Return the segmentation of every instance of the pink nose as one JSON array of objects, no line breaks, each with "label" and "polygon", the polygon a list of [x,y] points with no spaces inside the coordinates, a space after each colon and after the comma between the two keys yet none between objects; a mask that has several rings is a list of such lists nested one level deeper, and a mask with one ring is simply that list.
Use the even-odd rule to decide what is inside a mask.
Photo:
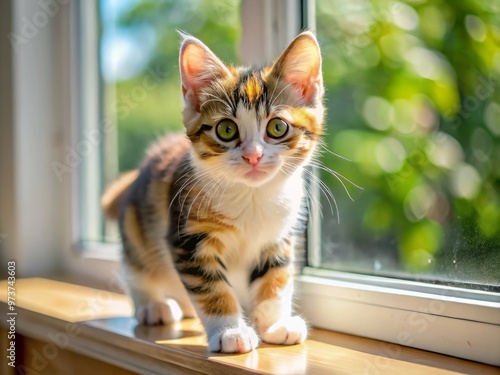
[{"label": "pink nose", "polygon": [[248,163],[252,166],[256,166],[262,158],[262,153],[258,152],[253,152],[255,153],[247,153],[242,155],[242,158]]}]

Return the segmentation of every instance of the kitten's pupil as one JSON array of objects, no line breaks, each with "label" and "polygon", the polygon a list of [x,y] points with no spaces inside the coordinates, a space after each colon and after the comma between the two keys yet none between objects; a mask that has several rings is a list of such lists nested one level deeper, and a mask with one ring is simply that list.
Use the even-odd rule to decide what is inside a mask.
[{"label": "kitten's pupil", "polygon": [[238,128],[236,124],[231,120],[227,119],[223,119],[225,120],[220,121],[216,128],[216,134],[218,138],[225,142],[229,142],[237,138],[239,134],[238,133]]},{"label": "kitten's pupil", "polygon": [[267,127],[267,134],[270,138],[274,138],[275,139],[284,137],[286,134],[288,129],[288,125],[286,122],[279,118],[275,118],[271,120],[270,120]]}]

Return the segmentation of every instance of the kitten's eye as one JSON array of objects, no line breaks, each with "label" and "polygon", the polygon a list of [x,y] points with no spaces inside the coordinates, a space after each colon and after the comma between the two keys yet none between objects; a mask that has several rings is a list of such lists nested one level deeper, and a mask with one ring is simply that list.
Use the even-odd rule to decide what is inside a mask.
[{"label": "kitten's eye", "polygon": [[275,139],[277,139],[281,138],[286,135],[289,126],[286,122],[279,118],[274,118],[269,121],[269,122],[267,126],[267,133],[268,137]]},{"label": "kitten's eye", "polygon": [[216,134],[218,138],[225,142],[229,142],[235,139],[239,136],[238,128],[236,124],[231,120],[227,119],[224,119],[219,122],[216,128]]}]

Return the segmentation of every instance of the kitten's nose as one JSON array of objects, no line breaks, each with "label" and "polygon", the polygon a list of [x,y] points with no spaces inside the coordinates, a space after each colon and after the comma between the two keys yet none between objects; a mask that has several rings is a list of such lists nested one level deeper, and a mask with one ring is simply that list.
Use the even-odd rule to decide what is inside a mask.
[{"label": "kitten's nose", "polygon": [[248,152],[242,155],[242,158],[253,167],[257,165],[262,158],[262,151],[258,150],[254,150],[253,152]]}]

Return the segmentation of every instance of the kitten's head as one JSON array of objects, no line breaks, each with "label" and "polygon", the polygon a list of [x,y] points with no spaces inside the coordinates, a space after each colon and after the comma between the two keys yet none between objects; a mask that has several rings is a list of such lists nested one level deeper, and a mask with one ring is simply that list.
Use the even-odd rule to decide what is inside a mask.
[{"label": "kitten's head", "polygon": [[324,93],[321,69],[321,56],[316,37],[310,32],[302,32],[272,65],[261,68],[226,67],[199,39],[184,35],[180,53],[180,67],[184,108],[183,115],[186,132],[192,143],[195,162],[208,171],[211,177],[229,179],[251,186],[259,186],[277,178],[283,178],[293,173],[310,159],[322,134],[324,110],[322,99]]}]

